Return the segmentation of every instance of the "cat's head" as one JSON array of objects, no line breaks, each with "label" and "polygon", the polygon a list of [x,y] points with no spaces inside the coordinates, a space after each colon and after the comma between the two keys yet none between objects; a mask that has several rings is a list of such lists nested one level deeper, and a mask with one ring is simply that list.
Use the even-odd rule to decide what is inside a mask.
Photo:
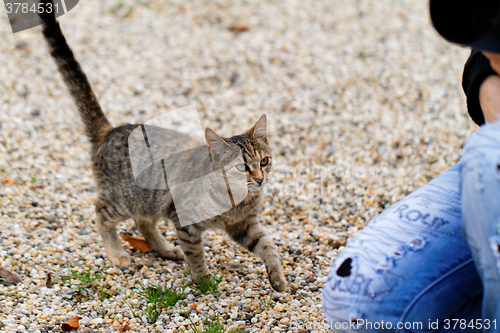
[{"label": "cat's head", "polygon": [[245,185],[248,193],[252,196],[258,195],[265,184],[267,183],[272,164],[272,152],[268,144],[267,127],[267,118],[264,113],[254,126],[243,134],[227,138],[221,137],[208,127],[205,132],[205,137],[212,156],[221,156],[230,186],[233,184],[241,183]]}]

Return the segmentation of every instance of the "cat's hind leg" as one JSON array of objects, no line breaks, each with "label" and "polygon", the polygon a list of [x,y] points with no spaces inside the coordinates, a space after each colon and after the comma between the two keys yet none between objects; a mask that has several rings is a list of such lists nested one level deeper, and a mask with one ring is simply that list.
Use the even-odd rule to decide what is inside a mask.
[{"label": "cat's hind leg", "polygon": [[158,218],[147,218],[144,217],[135,219],[136,225],[140,232],[142,234],[149,244],[157,254],[163,258],[174,260],[180,260],[184,259],[184,254],[181,248],[175,246],[169,243],[163,236],[159,230],[157,226]]},{"label": "cat's hind leg", "polygon": [[106,207],[101,207],[100,209],[96,207],[97,219],[97,225],[108,257],[114,266],[125,268],[131,266],[131,259],[130,255],[126,252],[122,246],[116,230],[116,226],[119,221],[111,216],[107,211]]}]

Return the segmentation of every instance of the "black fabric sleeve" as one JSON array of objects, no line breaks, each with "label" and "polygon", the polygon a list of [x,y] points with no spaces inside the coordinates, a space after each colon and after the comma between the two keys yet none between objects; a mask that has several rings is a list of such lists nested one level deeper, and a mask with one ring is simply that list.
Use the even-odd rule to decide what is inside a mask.
[{"label": "black fabric sleeve", "polygon": [[491,75],[497,75],[491,67],[488,59],[478,50],[473,49],[464,67],[462,82],[462,86],[466,96],[467,96],[467,104],[469,115],[476,124],[481,125],[485,123],[484,116],[480,105],[479,96],[479,89],[485,78]]}]

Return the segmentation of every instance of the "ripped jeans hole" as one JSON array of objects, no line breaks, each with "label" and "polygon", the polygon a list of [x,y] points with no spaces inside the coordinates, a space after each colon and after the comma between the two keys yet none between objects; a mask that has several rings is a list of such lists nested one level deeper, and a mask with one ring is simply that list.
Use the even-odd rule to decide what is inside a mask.
[{"label": "ripped jeans hole", "polygon": [[491,236],[489,240],[491,249],[496,260],[496,266],[499,273],[500,273],[500,235],[493,235],[495,236]]},{"label": "ripped jeans hole", "polygon": [[498,260],[500,260],[500,235],[497,235],[490,237],[490,246],[493,252],[493,253]]},{"label": "ripped jeans hole", "polygon": [[484,191],[485,187],[485,185],[483,181],[483,174],[481,171],[477,171],[476,176],[477,178],[475,184],[475,188],[478,192],[482,193]]},{"label": "ripped jeans hole", "polygon": [[420,237],[414,239],[409,242],[409,248],[414,251],[417,251],[423,248],[425,245],[426,244],[424,239]]},{"label": "ripped jeans hole", "polygon": [[374,269],[378,272],[380,272],[392,269],[394,266],[394,260],[390,258],[386,258],[386,261],[378,264],[376,268]]},{"label": "ripped jeans hole", "polygon": [[397,250],[393,252],[393,258],[397,260],[398,259],[402,257],[403,257],[404,253],[404,252],[405,251]]},{"label": "ripped jeans hole", "polygon": [[342,277],[346,277],[350,275],[351,274],[352,264],[351,266],[352,261],[352,258],[348,258],[343,261],[343,262],[339,267],[336,272],[338,276]]},{"label": "ripped jeans hole", "polygon": [[499,179],[500,181],[500,156],[498,156],[495,164],[495,172],[497,179]]},{"label": "ripped jeans hole", "polygon": [[361,312],[358,310],[354,310],[350,313],[349,318],[351,322],[352,323],[356,323],[356,324],[363,320],[365,317],[365,315]]}]

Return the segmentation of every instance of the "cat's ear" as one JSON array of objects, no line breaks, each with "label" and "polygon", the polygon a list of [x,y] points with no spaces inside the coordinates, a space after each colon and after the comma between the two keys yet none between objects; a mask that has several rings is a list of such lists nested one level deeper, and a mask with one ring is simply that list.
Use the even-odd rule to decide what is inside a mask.
[{"label": "cat's ear", "polygon": [[251,135],[250,136],[261,140],[266,143],[267,143],[267,118],[265,114],[263,114],[259,119],[255,125],[246,133]]},{"label": "cat's ear", "polygon": [[216,134],[211,128],[207,127],[205,133],[205,138],[208,145],[211,151],[215,153],[221,153],[228,149],[229,145],[225,142],[223,138]]}]

